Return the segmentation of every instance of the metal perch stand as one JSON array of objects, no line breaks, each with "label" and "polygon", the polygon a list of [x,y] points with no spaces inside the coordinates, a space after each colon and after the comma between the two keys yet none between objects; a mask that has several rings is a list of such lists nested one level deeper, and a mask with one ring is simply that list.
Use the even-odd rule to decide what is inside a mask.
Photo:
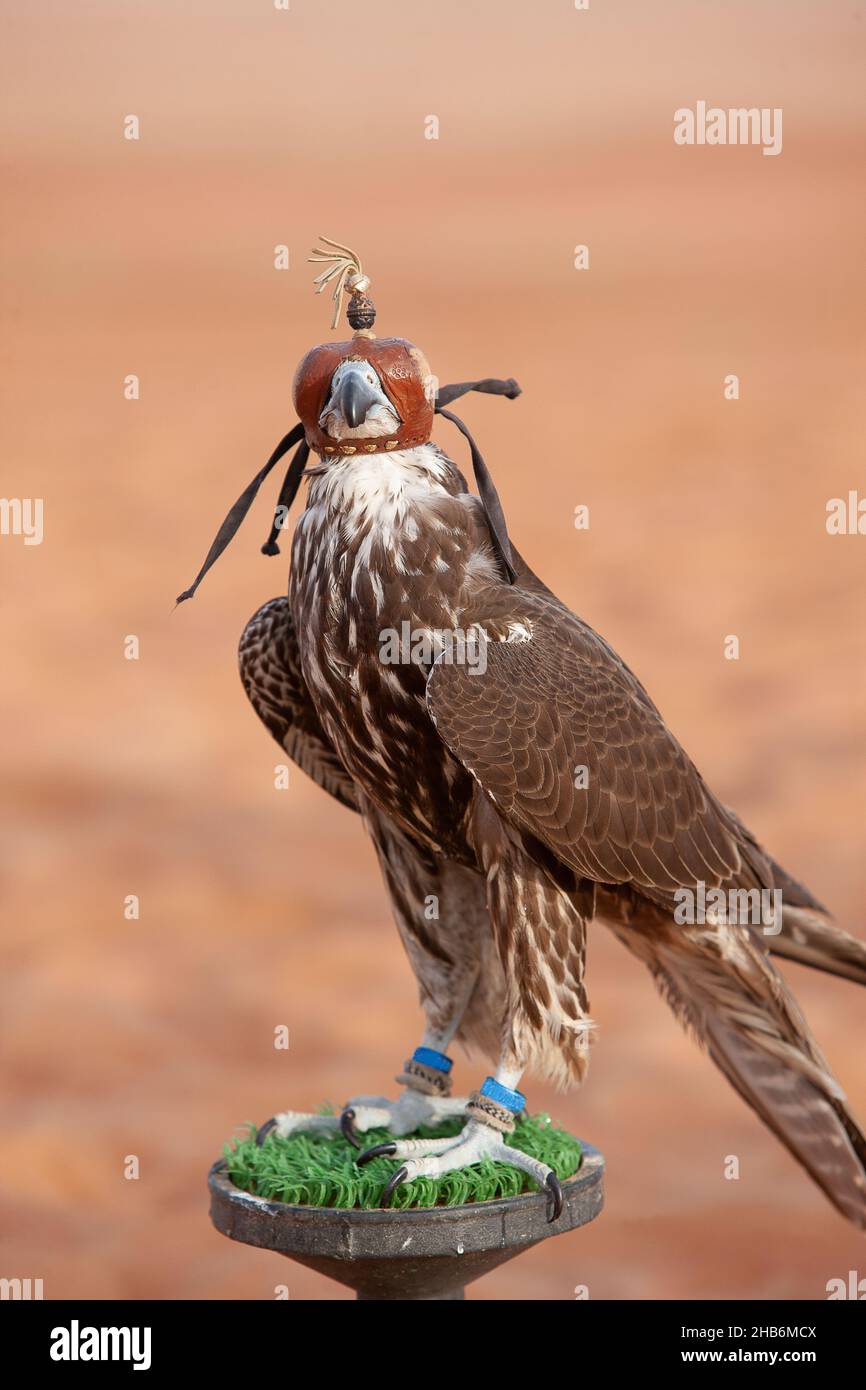
[{"label": "metal perch stand", "polygon": [[581,1168],[563,1184],[564,1203],[560,1218],[549,1224],[546,1192],[451,1207],[367,1210],[295,1206],[262,1199],[233,1186],[222,1159],[210,1169],[211,1218],[216,1228],[230,1239],[285,1255],[355,1290],[362,1300],[463,1300],[466,1285],[548,1237],[588,1224],[600,1213],[604,1200],[602,1155],[590,1145],[583,1144]]}]

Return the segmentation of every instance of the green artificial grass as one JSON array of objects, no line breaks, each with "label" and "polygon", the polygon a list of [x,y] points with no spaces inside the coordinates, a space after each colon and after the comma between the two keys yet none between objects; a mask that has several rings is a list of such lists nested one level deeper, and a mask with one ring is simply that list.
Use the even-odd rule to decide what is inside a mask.
[{"label": "green artificial grass", "polygon": [[[400,1163],[395,1158],[381,1157],[358,1169],[354,1161],[358,1153],[339,1133],[333,1137],[298,1133],[283,1139],[270,1132],[261,1148],[255,1144],[256,1127],[249,1124],[248,1132],[223,1146],[229,1176],[236,1187],[266,1199],[296,1205],[349,1209],[379,1208],[382,1189]],[[503,1163],[487,1160],[479,1164],[434,1178],[422,1177],[399,1187],[392,1196],[390,1208],[446,1206],[485,1201],[538,1190],[530,1175]],[[580,1141],[552,1123],[547,1114],[519,1117],[514,1134],[505,1142],[548,1164],[562,1181],[574,1174],[581,1163]],[[432,1128],[422,1127],[412,1137],[441,1137],[459,1134],[464,1122],[460,1116]],[[393,1138],[385,1129],[374,1129],[363,1135],[365,1149]]]}]

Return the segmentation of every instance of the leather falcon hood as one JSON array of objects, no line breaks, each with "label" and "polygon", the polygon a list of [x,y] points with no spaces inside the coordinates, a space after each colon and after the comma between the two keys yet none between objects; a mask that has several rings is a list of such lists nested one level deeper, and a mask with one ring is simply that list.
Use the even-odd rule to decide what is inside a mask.
[{"label": "leather falcon hood", "polygon": [[341,452],[336,443],[318,424],[330,391],[331,382],[336,369],[345,361],[365,361],[374,369],[386,394],[401,422],[399,430],[392,435],[354,442],[359,452],[380,452],[397,448],[411,448],[428,442],[431,436],[436,396],[436,384],[422,351],[402,338],[376,338],[363,330],[347,341],[319,345],[306,354],[299,365],[294,379],[293,398],[296,411],[304,427],[307,446],[322,456]]},{"label": "leather falcon hood", "polygon": [[[377,338],[371,331],[376,309],[366,293],[369,283],[356,254],[322,237],[332,250],[315,250],[312,258],[329,266],[316,279],[318,293],[334,280],[334,328],[338,322],[344,289],[351,295],[347,318],[355,333],[350,340],[317,345],[303,357],[294,377],[293,398],[300,421],[285,436],[227,514],[192,585],[177,597],[178,604],[192,597],[203,578],[234,537],[267,475],[289,450],[297,445],[281,488],[268,539],[262,547],[263,554],[279,554],[277,536],[301,483],[311,449],[326,460],[334,455],[375,454],[418,447],[429,442],[435,413],[455,424],[469,444],[477,487],[487,522],[492,545],[507,580],[514,583],[515,572],[506,523],[498,494],[485,462],[464,422],[443,407],[471,390],[514,398],[521,393],[517,381],[487,378],[438,388],[422,351],[403,338]],[[353,359],[371,364],[401,423],[397,431],[389,436],[371,438],[354,436],[333,440],[318,424],[339,364]]]}]

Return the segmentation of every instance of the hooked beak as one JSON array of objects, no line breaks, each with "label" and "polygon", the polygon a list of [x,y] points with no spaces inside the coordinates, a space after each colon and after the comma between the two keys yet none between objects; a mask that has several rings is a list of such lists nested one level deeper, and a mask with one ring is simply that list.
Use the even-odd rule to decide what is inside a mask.
[{"label": "hooked beak", "polygon": [[350,428],[357,428],[364,422],[371,406],[379,401],[379,395],[360,373],[350,371],[344,378],[339,387],[338,405],[346,423]]}]

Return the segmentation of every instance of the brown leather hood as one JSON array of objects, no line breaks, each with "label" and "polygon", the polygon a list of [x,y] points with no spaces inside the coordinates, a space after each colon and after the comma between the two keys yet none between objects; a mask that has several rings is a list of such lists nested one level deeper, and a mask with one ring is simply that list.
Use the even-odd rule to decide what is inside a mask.
[{"label": "brown leather hood", "polygon": [[[320,454],[359,452],[380,452],[397,448],[409,448],[429,441],[433,425],[436,382],[421,351],[408,341],[397,338],[380,339],[358,332],[351,340],[319,345],[306,354],[298,367],[293,384],[293,400],[310,448]],[[400,417],[401,426],[395,434],[383,438],[335,441],[319,427],[319,418],[329,395],[331,379],[338,366],[345,360],[365,360],[374,368],[385,392]]]}]

